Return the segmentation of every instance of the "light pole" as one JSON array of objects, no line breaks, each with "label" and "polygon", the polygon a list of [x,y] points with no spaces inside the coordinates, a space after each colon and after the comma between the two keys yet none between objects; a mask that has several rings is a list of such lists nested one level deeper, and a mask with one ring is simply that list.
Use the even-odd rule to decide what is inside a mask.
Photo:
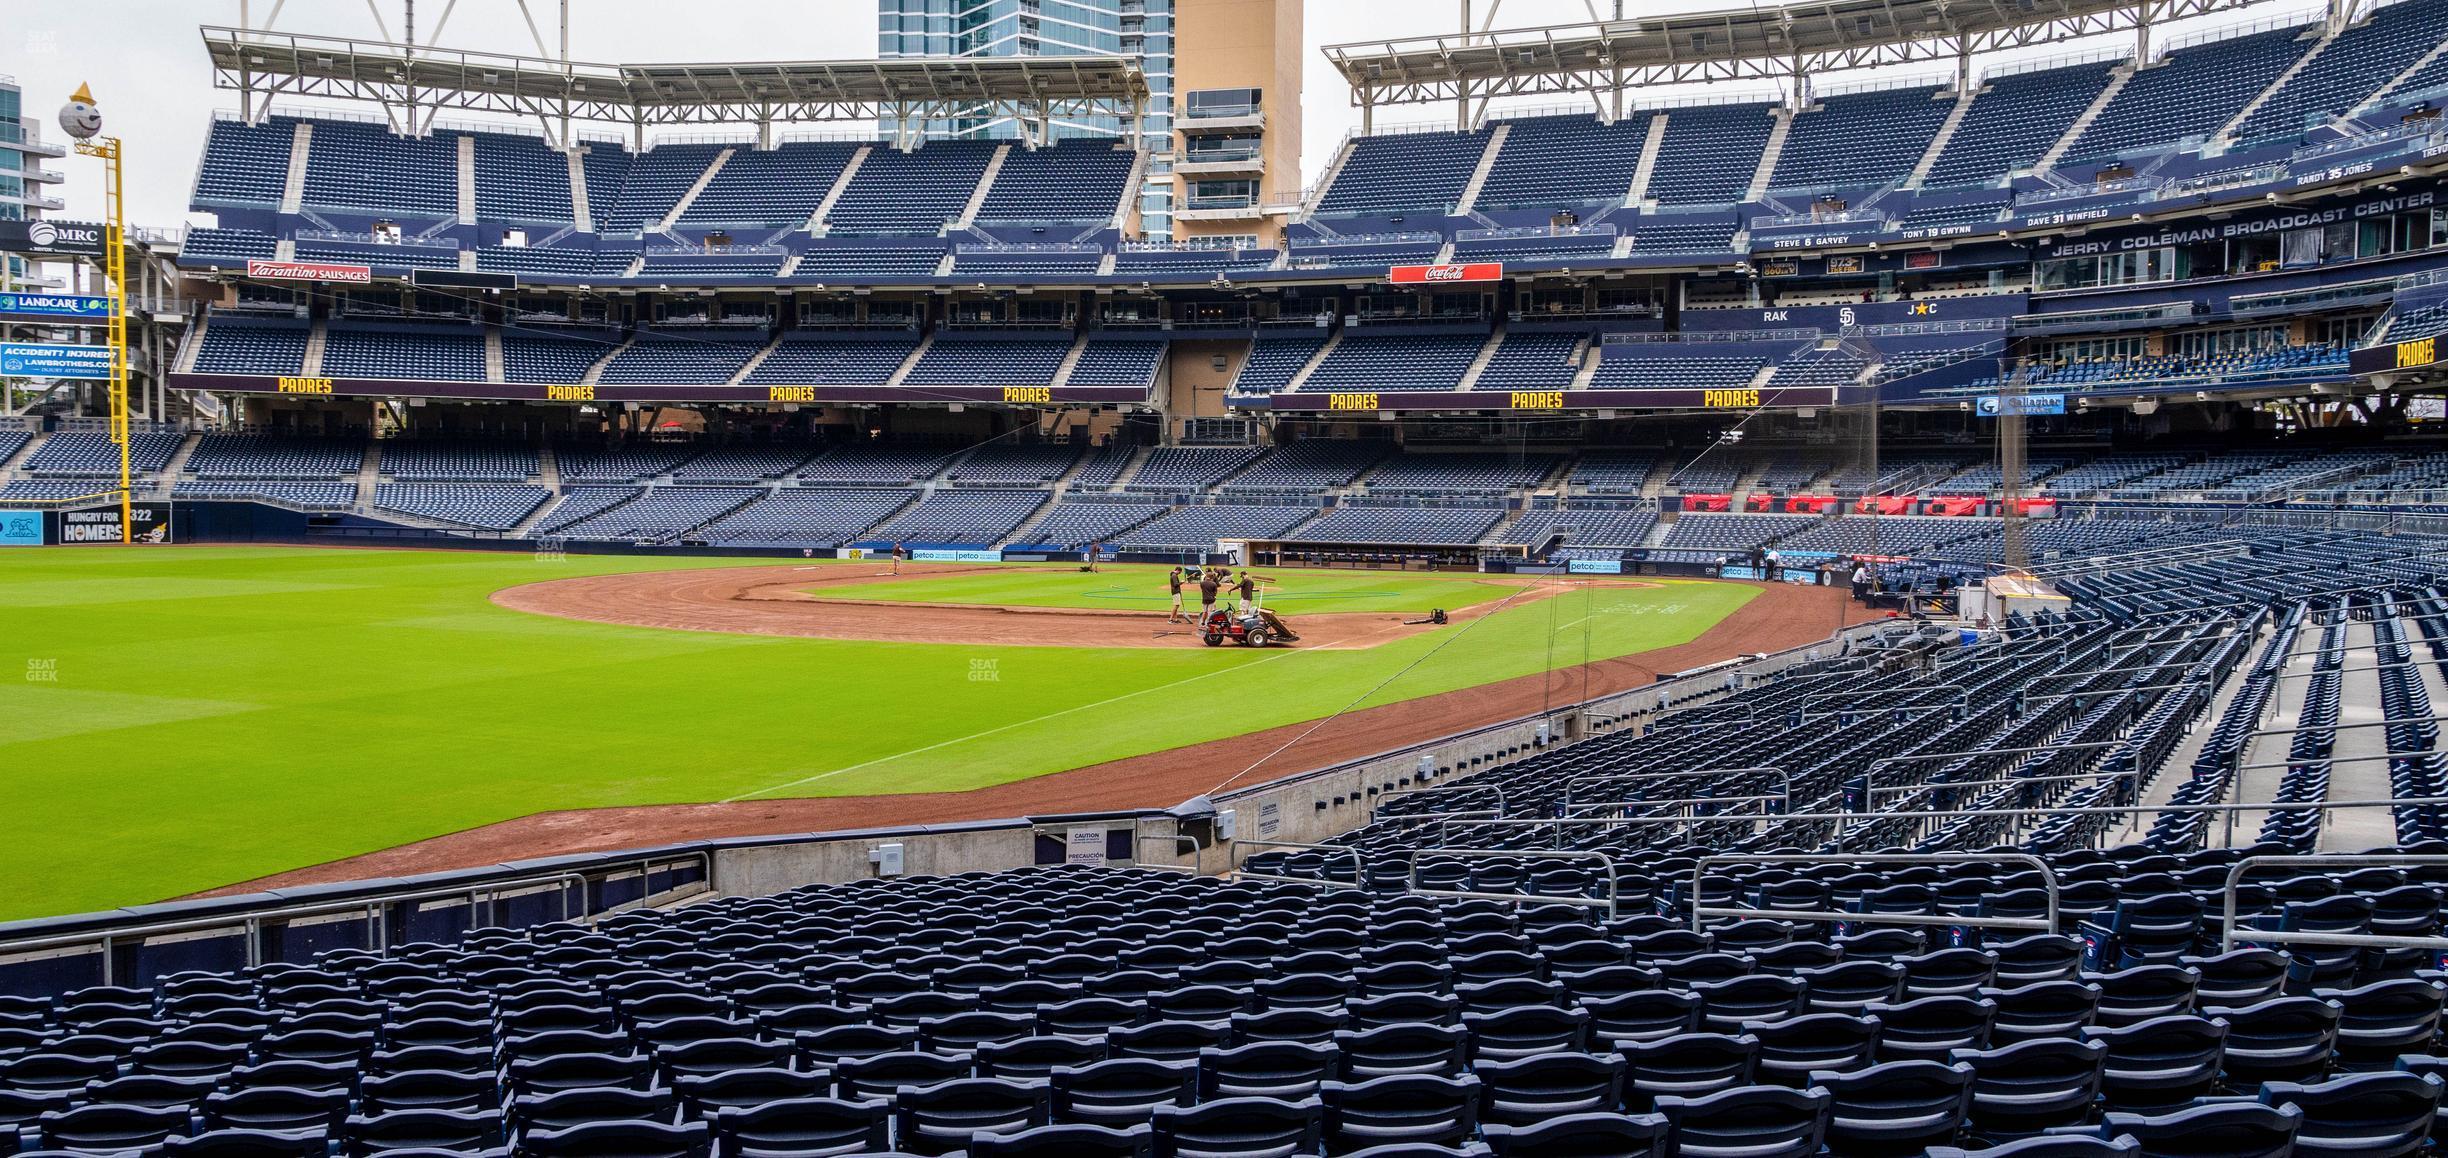
[{"label": "light pole", "polygon": [[118,449],[122,543],[133,543],[130,406],[125,293],[125,253],[121,141],[115,137],[99,136],[103,120],[87,85],[81,85],[58,113],[58,124],[75,142],[76,152],[104,161],[107,216],[104,258],[108,312],[110,438]]}]

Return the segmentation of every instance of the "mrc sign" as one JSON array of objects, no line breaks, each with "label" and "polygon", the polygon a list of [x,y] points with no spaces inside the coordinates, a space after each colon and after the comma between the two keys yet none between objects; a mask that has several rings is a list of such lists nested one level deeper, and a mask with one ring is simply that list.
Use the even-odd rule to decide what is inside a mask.
[{"label": "mrc sign", "polygon": [[1393,266],[1389,268],[1388,281],[1395,284],[1433,285],[1497,281],[1504,277],[1504,267],[1502,262],[1469,262],[1420,265]]}]

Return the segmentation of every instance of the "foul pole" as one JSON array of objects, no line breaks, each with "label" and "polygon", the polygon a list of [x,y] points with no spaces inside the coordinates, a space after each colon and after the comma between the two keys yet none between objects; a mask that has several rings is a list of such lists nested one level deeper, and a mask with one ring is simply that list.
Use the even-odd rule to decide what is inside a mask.
[{"label": "foul pole", "polygon": [[[130,398],[125,292],[126,272],[122,178],[122,142],[114,136],[85,136],[75,143],[76,152],[104,161],[106,220],[104,267],[109,314],[106,333],[110,352],[108,391],[111,439],[118,449],[122,543],[133,543]],[[94,107],[89,87],[81,85],[71,99],[70,109]],[[99,128],[99,116],[94,117],[93,127]]]}]

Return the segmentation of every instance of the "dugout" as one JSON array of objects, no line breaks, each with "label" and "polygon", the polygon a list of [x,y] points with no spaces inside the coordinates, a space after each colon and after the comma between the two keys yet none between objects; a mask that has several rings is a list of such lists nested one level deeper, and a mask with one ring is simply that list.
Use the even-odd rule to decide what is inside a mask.
[{"label": "dugout", "polygon": [[1370,570],[1423,571],[1509,569],[1509,565],[1490,566],[1491,560],[1527,560],[1529,547],[1514,545],[1489,547],[1474,543],[1417,543],[1251,540],[1219,545],[1235,550],[1252,566],[1292,566]]}]

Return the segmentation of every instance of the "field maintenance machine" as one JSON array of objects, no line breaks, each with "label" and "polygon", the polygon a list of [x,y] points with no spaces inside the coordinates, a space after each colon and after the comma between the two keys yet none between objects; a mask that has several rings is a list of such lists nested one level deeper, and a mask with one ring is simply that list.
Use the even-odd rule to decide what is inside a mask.
[{"label": "field maintenance machine", "polygon": [[1249,647],[1265,647],[1271,644],[1296,642],[1299,638],[1279,616],[1263,608],[1238,613],[1219,608],[1205,614],[1200,624],[1201,639],[1206,646],[1217,647],[1231,639]]}]

